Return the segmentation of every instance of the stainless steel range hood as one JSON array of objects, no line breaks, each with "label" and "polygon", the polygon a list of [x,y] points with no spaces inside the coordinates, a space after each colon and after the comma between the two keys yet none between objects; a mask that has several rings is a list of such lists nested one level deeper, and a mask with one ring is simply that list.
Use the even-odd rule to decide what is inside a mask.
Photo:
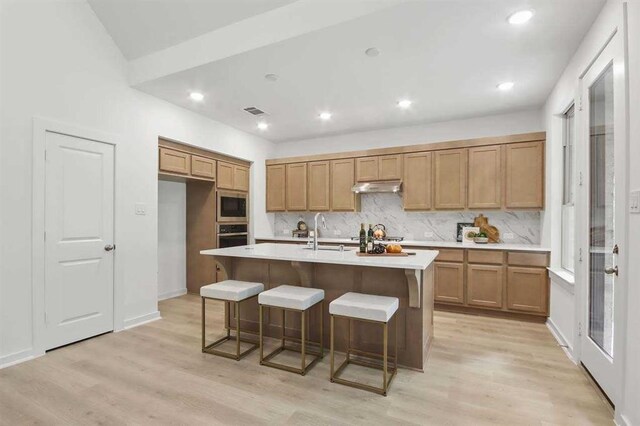
[{"label": "stainless steel range hood", "polygon": [[363,182],[355,184],[352,188],[352,191],[356,193],[397,193],[401,192],[402,188],[402,181],[398,180],[392,181],[385,181]]}]

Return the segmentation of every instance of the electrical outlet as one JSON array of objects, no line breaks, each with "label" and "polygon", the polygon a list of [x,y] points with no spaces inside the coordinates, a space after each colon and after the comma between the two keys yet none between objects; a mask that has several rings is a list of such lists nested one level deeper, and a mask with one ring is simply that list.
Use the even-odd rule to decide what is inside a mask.
[{"label": "electrical outlet", "polygon": [[289,233],[289,231],[284,229],[282,231],[283,236],[284,235],[288,235]]},{"label": "electrical outlet", "polygon": [[430,231],[426,231],[425,233],[424,231],[424,237],[427,238],[432,238],[434,237],[434,233]]},{"label": "electrical outlet", "polygon": [[136,203],[135,206],[135,214],[138,215],[146,215],[146,204],[144,203]]},{"label": "electrical outlet", "polygon": [[630,213],[635,214],[640,214],[640,190],[635,190],[630,193]]},{"label": "electrical outlet", "polygon": [[513,233],[504,233],[503,236],[504,240],[513,240],[515,238]]},{"label": "electrical outlet", "polygon": [[342,235],[342,234],[341,230],[335,229],[333,233],[335,235],[333,236],[338,236]]}]

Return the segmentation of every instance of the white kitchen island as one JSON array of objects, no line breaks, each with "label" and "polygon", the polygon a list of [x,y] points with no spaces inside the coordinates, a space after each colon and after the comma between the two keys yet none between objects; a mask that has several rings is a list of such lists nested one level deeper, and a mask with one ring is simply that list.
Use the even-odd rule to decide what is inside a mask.
[{"label": "white kitchen island", "polygon": [[[325,290],[325,346],[329,343],[328,326],[328,303],[345,293],[354,292],[399,297],[400,307],[396,316],[398,323],[399,364],[422,371],[426,360],[433,333],[433,262],[439,252],[431,250],[411,250],[412,255],[404,257],[395,256],[358,257],[354,248],[347,248],[343,251],[335,250],[311,250],[303,246],[292,244],[272,244],[268,243],[245,246],[200,251],[202,255],[213,256],[228,278],[264,283],[266,290],[285,284],[319,288]],[[352,328],[352,345],[361,350],[381,353],[381,329],[371,324],[354,324]],[[248,305],[242,309],[241,320],[243,329],[256,331],[258,327],[258,309]],[[269,312],[266,321],[266,335],[280,337],[281,315]],[[287,316],[286,333],[293,335],[299,334],[299,319],[293,315]],[[336,343],[338,351],[343,347],[347,334],[347,323],[336,329]],[[311,340],[319,340],[318,316],[311,315]]]}]

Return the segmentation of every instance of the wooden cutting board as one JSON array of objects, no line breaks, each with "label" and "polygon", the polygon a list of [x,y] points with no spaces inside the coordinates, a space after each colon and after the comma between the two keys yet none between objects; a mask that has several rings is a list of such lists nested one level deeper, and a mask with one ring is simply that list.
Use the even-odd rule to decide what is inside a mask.
[{"label": "wooden cutting board", "polygon": [[416,254],[414,253],[403,252],[399,253],[385,253],[387,252],[380,254],[372,254],[366,253],[356,252],[356,255],[362,257],[387,257],[385,256],[392,257],[403,257],[408,256],[411,254]]}]

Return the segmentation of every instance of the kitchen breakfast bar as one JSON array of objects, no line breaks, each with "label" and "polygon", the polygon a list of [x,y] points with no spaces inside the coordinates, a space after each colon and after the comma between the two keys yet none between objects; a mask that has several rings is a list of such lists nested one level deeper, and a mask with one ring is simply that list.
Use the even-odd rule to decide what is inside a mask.
[{"label": "kitchen breakfast bar", "polygon": [[[433,334],[433,262],[439,251],[427,250],[412,250],[408,256],[359,256],[353,248],[320,247],[316,252],[309,247],[292,244],[278,244],[267,243],[247,246],[202,250],[201,255],[213,256],[228,279],[262,283],[267,290],[283,285],[299,286],[324,290],[325,298],[323,327],[319,327],[320,313],[314,312],[309,315],[310,327],[309,340],[318,341],[320,330],[324,330],[324,347],[329,347],[329,321],[328,308],[331,301],[349,292],[395,297],[399,299],[397,336],[399,365],[423,371]],[[382,330],[374,324],[362,323],[353,323],[351,331],[351,346],[367,352],[381,353]],[[242,306],[240,317],[240,329],[257,332],[259,328],[258,304],[255,299]],[[264,317],[264,335],[280,339],[282,316],[270,313],[268,309]],[[349,330],[346,322],[336,324],[336,351],[345,349]],[[293,313],[286,316],[286,335],[298,335],[300,331],[300,314]],[[229,305],[232,322],[227,315],[226,326],[234,330],[235,318],[233,305]],[[391,338],[395,338],[395,326]]]}]

